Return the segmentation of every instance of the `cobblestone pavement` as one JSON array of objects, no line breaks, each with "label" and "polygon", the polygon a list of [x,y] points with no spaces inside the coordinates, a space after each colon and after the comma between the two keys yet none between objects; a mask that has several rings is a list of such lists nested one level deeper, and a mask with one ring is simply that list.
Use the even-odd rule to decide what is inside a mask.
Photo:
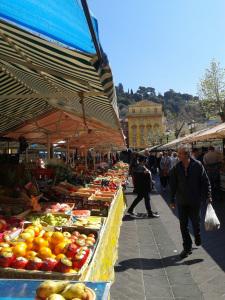
[{"label": "cobblestone pavement", "polygon": [[[225,218],[225,202],[220,202],[215,205],[216,211],[221,222],[221,230],[209,233],[202,230],[203,247],[193,247],[193,253],[186,259],[180,261],[179,253],[182,249],[182,245],[178,220],[175,213],[171,211],[167,204],[166,197],[167,193],[156,194],[151,195],[152,208],[160,213],[160,219],[133,219],[126,215],[124,217],[119,243],[119,258],[115,267],[116,279],[111,289],[111,300],[124,300],[128,299],[133,300],[152,299],[159,300],[180,299],[198,300],[196,299],[217,300],[225,300],[225,232],[224,228]],[[136,196],[131,193],[132,189],[128,188],[126,192],[128,206]],[[141,202],[136,209],[136,212],[145,212],[144,203]]]}]

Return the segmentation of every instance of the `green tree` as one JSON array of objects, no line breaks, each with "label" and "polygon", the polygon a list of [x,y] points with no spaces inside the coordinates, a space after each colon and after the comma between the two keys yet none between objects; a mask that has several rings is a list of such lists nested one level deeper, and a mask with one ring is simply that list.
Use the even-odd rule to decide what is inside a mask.
[{"label": "green tree", "polygon": [[210,64],[209,68],[207,68],[203,77],[200,81],[199,86],[199,96],[202,101],[201,106],[207,117],[217,114],[219,114],[223,123],[225,120],[225,69],[221,67],[219,62],[212,60]]}]

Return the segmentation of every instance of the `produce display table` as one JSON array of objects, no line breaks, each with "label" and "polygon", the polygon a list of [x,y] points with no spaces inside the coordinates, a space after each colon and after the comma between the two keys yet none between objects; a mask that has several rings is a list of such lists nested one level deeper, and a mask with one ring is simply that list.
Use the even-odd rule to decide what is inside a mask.
[{"label": "produce display table", "polygon": [[111,205],[108,216],[100,232],[99,240],[93,256],[90,263],[80,276],[76,275],[59,273],[53,272],[45,272],[43,275],[43,272],[37,271],[15,270],[11,268],[0,268],[0,278],[9,278],[13,279],[17,278],[22,279],[48,279],[64,279],[84,281],[114,281],[114,265],[116,261],[117,257],[118,240],[120,231],[120,228],[125,207],[125,199],[123,190],[122,185],[117,192],[114,200]]},{"label": "produce display table", "polygon": [[125,198],[122,187],[118,191],[117,196],[112,205],[110,209],[109,214],[104,227],[102,230],[98,245],[95,252],[94,256],[89,266],[84,274],[82,275],[81,280],[88,281],[114,281],[114,265],[117,259],[118,255],[118,240],[120,232],[120,228],[125,207]]},{"label": "produce display table", "polygon": [[[33,300],[35,299],[36,291],[37,287],[39,286],[42,281],[43,280],[20,280],[6,279],[8,280],[1,279],[0,282],[0,300]],[[108,299],[109,295],[110,284],[107,282],[99,282],[95,283],[91,282],[85,282],[85,284],[95,292],[96,296],[96,300],[104,300]]]}]

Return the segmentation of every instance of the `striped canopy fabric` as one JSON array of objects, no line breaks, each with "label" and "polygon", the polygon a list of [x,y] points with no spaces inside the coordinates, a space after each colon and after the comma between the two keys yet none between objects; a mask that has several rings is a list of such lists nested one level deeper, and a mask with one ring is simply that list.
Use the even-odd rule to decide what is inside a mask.
[{"label": "striped canopy fabric", "polygon": [[73,114],[81,118],[86,126],[87,122],[96,121],[100,122],[104,127],[113,129],[123,144],[123,137],[120,127],[118,116],[117,102],[110,68],[108,65],[102,66],[99,62],[97,55],[85,53],[76,50],[70,49],[47,40],[16,25],[0,19],[0,119],[0,136],[3,136],[24,125],[25,124],[54,112],[60,110]]}]

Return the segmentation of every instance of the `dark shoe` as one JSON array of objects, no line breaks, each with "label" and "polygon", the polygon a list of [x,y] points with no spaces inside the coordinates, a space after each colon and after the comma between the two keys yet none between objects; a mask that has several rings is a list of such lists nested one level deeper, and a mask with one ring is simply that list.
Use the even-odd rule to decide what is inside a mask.
[{"label": "dark shoe", "polygon": [[161,216],[157,213],[159,212],[152,212],[148,214],[147,217],[150,218],[158,218]]},{"label": "dark shoe", "polygon": [[197,246],[201,246],[202,242],[201,244],[201,238],[202,237],[198,236],[196,237],[195,238],[195,245]]},{"label": "dark shoe", "polygon": [[127,213],[131,216],[129,217],[136,218],[140,218],[142,217],[137,214],[136,213],[127,211]]},{"label": "dark shoe", "polygon": [[183,250],[180,254],[180,258],[183,259],[187,257],[188,257],[188,255],[192,254],[192,251],[191,250],[187,251],[189,250]]}]

